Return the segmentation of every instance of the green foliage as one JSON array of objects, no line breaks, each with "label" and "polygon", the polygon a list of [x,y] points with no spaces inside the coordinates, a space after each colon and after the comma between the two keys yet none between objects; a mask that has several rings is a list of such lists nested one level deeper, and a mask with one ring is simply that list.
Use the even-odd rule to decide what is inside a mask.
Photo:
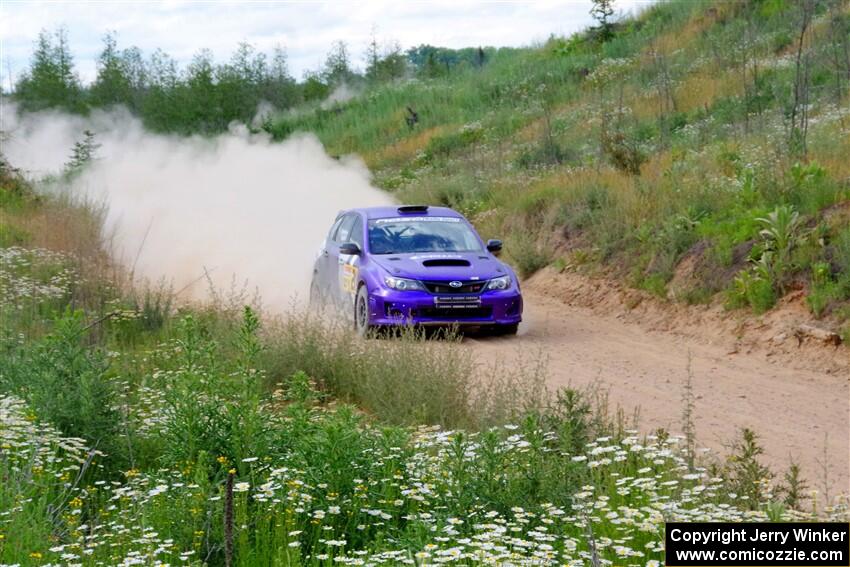
[{"label": "green foliage", "polygon": [[755,219],[763,227],[759,234],[764,240],[764,249],[759,264],[764,274],[778,290],[783,291],[787,274],[791,267],[790,263],[793,250],[805,241],[807,234],[803,221],[798,212],[792,206],[778,206],[765,217]]},{"label": "green foliage", "polygon": [[504,54],[514,51],[510,48],[492,48],[494,47],[452,49],[423,44],[406,50],[407,58],[421,77],[432,78],[444,77],[456,73],[461,73],[466,70],[482,67],[500,54]]},{"label": "green foliage", "polygon": [[322,77],[327,84],[333,87],[345,84],[351,84],[355,78],[355,74],[351,67],[351,60],[347,44],[343,41],[335,41],[332,46],[326,57],[326,60],[322,72]]},{"label": "green foliage", "polygon": [[589,14],[599,23],[598,33],[600,40],[604,42],[611,38],[612,34],[613,24],[612,20],[614,13],[613,0],[593,0],[593,4]]},{"label": "green foliage", "polygon": [[815,212],[833,204],[840,195],[837,184],[830,180],[825,169],[815,162],[804,164],[797,162],[790,169],[790,175],[789,200],[805,212]]},{"label": "green foliage", "polygon": [[437,136],[430,139],[425,149],[424,160],[440,159],[446,159],[455,155],[465,149],[475,145],[483,139],[484,133],[480,124],[476,123],[472,123],[464,126],[457,131],[453,133]]},{"label": "green foliage", "polygon": [[550,244],[531,231],[519,229],[510,233],[505,250],[522,278],[528,277],[551,263],[554,257],[554,253]]},{"label": "green foliage", "polygon": [[757,433],[747,428],[742,428],[740,438],[735,444],[722,472],[727,483],[725,489],[730,490],[742,498],[743,505],[751,509],[758,509],[759,503],[770,499],[769,487],[774,475],[760,460],[765,450],[759,443]]},{"label": "green foliage", "polygon": [[100,145],[96,142],[94,133],[86,129],[83,133],[83,139],[75,143],[68,161],[65,165],[65,170],[66,174],[71,175],[76,174],[96,157],[96,153]]},{"label": "green foliage", "polygon": [[732,287],[727,296],[727,304],[731,307],[749,306],[758,314],[766,312],[776,304],[776,293],[768,271],[762,265],[755,268],[743,270],[735,277]]},{"label": "green foliage", "polygon": [[87,88],[81,86],[75,72],[65,32],[61,29],[52,36],[44,32],[40,35],[29,72],[19,81],[14,94],[22,109],[31,110],[59,107],[75,112],[85,112],[92,107],[98,108],[121,104],[140,115],[146,125],[153,130],[184,133],[215,133],[223,131],[234,121],[251,124],[262,102],[282,110],[317,95],[309,82],[300,87],[290,75],[285,51],[279,46],[274,49],[271,60],[248,43],[241,43],[226,64],[216,64],[208,50],[199,50],[185,70],[180,70],[173,58],[157,49],[147,61],[137,47],[120,50],[113,34],[105,35],[103,49],[98,59],[98,74],[92,85]]},{"label": "green foliage", "polygon": [[365,72],[365,76],[366,80],[373,84],[396,80],[402,78],[405,74],[408,68],[408,59],[402,51],[400,45],[396,42],[386,45],[382,50],[378,45],[377,39],[373,36],[367,48],[366,57],[367,66]]},{"label": "green foliage", "polygon": [[93,106],[102,107],[107,107],[112,105],[123,104],[132,108],[134,101],[134,86],[131,80],[131,68],[129,64],[118,50],[116,38],[113,34],[107,33],[104,37],[104,46],[98,60],[98,75],[88,92]]},{"label": "green foliage", "polygon": [[627,133],[623,131],[604,129],[600,138],[603,151],[614,166],[625,173],[636,176],[640,174],[640,168],[647,158],[636,139],[632,137]]},{"label": "green foliage", "polygon": [[571,159],[575,159],[574,154],[568,150],[563,148],[559,144],[548,138],[544,138],[537,144],[520,152],[516,162],[519,167],[526,169],[556,165],[563,163]]},{"label": "green foliage", "polygon": [[82,311],[68,311],[56,321],[52,332],[43,339],[28,345],[24,348],[8,350],[0,360],[0,390],[14,393],[26,400],[40,418],[50,422],[66,435],[82,437],[99,450],[113,455],[116,465],[122,465],[123,446],[119,440],[120,424],[115,404],[117,392],[111,375],[109,362],[103,352],[87,347],[88,329]]},{"label": "green foliage", "polygon": [[816,318],[821,318],[825,313],[833,301],[839,301],[848,297],[840,284],[833,279],[831,271],[831,264],[824,262],[818,262],[810,268],[812,273],[809,289],[806,297],[806,301]]},{"label": "green foliage", "polygon": [[640,288],[651,293],[657,297],[663,299],[667,299],[667,290],[666,286],[668,279],[664,274],[659,274],[655,273],[643,278],[640,284]]},{"label": "green foliage", "polygon": [[181,463],[196,462],[204,454],[225,455],[240,467],[244,458],[269,453],[272,440],[267,418],[262,415],[261,404],[264,381],[262,372],[255,370],[256,360],[262,350],[256,334],[259,328],[259,320],[250,308],[246,308],[242,324],[236,332],[236,356],[232,362],[219,353],[220,346],[206,332],[194,317],[188,316],[181,321],[179,334],[173,345],[176,357],[172,358],[169,371],[158,378],[154,384],[164,392],[168,416],[163,433],[165,443],[163,458],[167,463],[177,466]]},{"label": "green foliage", "polygon": [[83,93],[79,80],[74,70],[73,60],[68,42],[67,31],[62,27],[52,35],[42,29],[37,40],[30,67],[17,83],[15,93],[24,110],[34,111],[57,107],[72,111],[84,111]]}]

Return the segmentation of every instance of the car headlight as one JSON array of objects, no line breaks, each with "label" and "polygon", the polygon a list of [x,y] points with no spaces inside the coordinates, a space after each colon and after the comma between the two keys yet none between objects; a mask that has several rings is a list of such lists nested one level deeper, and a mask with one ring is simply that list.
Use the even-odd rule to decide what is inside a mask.
[{"label": "car headlight", "polygon": [[392,289],[400,291],[425,290],[425,289],[422,283],[416,280],[395,277],[387,276],[385,280],[386,285]]},{"label": "car headlight", "polygon": [[511,284],[511,276],[503,276],[492,279],[487,283],[486,290],[505,290],[510,288]]}]

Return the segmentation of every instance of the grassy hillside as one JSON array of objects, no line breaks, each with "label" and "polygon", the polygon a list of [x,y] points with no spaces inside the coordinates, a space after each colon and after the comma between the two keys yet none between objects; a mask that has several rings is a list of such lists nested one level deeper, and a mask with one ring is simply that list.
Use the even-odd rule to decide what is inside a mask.
[{"label": "grassy hillside", "polygon": [[[678,301],[707,302],[718,296],[732,305],[767,311],[787,290],[805,288],[812,313],[850,319],[850,160],[850,110],[848,106],[850,15],[849,3],[768,0],[748,2],[673,1],[660,3],[616,27],[612,38],[602,42],[592,31],[566,39],[554,38],[540,47],[496,53],[485,66],[438,79],[417,79],[376,88],[347,103],[279,119],[267,127],[278,138],[303,129],[317,133],[332,154],[362,154],[380,184],[406,201],[450,204],[471,216],[487,236],[504,236],[511,259],[525,276],[550,263],[602,270],[635,286]],[[412,129],[404,122],[408,106],[418,113],[419,121]]]}]

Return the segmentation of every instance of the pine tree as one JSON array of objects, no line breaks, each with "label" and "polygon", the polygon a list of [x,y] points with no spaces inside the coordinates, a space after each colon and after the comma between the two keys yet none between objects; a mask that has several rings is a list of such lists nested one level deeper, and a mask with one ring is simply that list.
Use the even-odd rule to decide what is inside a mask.
[{"label": "pine tree", "polygon": [[33,111],[54,107],[62,107],[74,111],[84,111],[80,84],[75,72],[65,30],[61,28],[52,35],[45,30],[41,31],[36,42],[29,70],[19,81],[16,87],[16,97],[23,109]]},{"label": "pine tree", "polygon": [[349,83],[355,78],[355,74],[350,65],[350,57],[347,44],[342,41],[335,41],[327,56],[322,74],[325,81],[332,86],[337,86],[344,83]]},{"label": "pine tree", "polygon": [[108,32],[104,37],[104,47],[98,59],[98,72],[97,77],[90,90],[91,102],[96,106],[106,106],[118,104],[131,104],[133,100],[133,91],[125,62],[117,48],[117,44],[114,34]]},{"label": "pine tree", "polygon": [[613,24],[612,19],[614,15],[614,10],[613,6],[614,0],[592,0],[593,4],[589,14],[600,24],[598,28],[600,37],[602,41],[606,41],[612,37],[613,33]]},{"label": "pine tree", "polygon": [[264,85],[262,98],[279,109],[289,108],[298,102],[296,82],[290,74],[286,50],[278,44],[274,49]]},{"label": "pine tree", "polygon": [[101,146],[96,142],[95,135],[90,129],[83,132],[83,139],[75,143],[69,160],[65,165],[65,169],[68,174],[73,174],[79,172],[84,166],[92,161],[95,157],[97,149]]}]

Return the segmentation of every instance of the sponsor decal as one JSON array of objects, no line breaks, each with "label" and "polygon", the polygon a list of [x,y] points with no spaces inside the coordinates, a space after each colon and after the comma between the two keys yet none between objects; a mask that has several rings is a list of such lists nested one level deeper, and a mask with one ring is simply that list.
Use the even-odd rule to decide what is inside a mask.
[{"label": "sponsor decal", "polygon": [[417,254],[409,257],[411,260],[430,259],[463,259],[464,257],[458,254],[446,254],[442,253],[440,254]]},{"label": "sponsor decal", "polygon": [[422,216],[418,217],[408,217],[386,218],[377,219],[373,221],[375,224],[394,223],[417,222],[452,222],[457,223],[461,222],[461,219],[456,217],[443,217]]},{"label": "sponsor decal", "polygon": [[356,285],[359,272],[359,268],[355,263],[357,260],[357,256],[352,255],[344,259],[341,255],[340,260],[340,284],[342,291],[354,296],[356,292]]}]

